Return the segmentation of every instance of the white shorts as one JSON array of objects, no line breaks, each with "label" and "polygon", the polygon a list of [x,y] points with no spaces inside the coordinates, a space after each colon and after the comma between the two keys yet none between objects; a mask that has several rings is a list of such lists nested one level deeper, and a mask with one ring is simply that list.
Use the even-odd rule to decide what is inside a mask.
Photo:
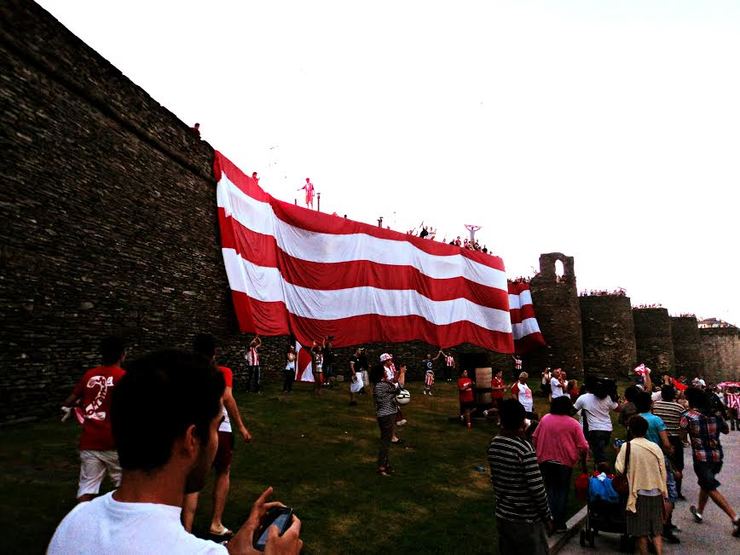
[{"label": "white shorts", "polygon": [[84,450],[80,452],[81,465],[77,497],[88,494],[98,494],[104,477],[107,472],[117,487],[120,485],[121,477],[121,468],[119,464],[117,450],[104,451]]}]

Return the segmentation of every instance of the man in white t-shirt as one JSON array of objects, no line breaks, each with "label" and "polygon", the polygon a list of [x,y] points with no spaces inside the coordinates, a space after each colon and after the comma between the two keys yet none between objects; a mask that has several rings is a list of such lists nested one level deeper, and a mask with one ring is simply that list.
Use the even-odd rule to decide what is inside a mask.
[{"label": "man in white t-shirt", "polygon": [[598,396],[591,392],[580,395],[574,404],[574,408],[585,413],[584,423],[587,430],[586,437],[594,457],[595,467],[601,462],[607,461],[605,451],[611,440],[612,426],[610,411],[618,409],[618,403],[604,391],[597,391]]},{"label": "man in white t-shirt", "polygon": [[533,410],[533,397],[532,392],[527,383],[528,375],[526,372],[520,372],[518,381],[514,383],[511,389],[512,395],[523,406],[528,417],[531,417]]},{"label": "man in white t-shirt", "polygon": [[[253,544],[255,531],[266,511],[278,503],[266,501],[273,489],[269,487],[254,504],[248,519],[226,546],[198,538],[186,532],[180,521],[180,510],[185,494],[201,490],[218,448],[218,429],[222,420],[224,376],[204,358],[178,351],[160,351],[146,356],[130,365],[125,376],[118,383],[112,400],[111,423],[122,469],[122,479],[119,489],[91,501],[78,504],[62,521],[52,537],[47,553],[51,555],[77,553],[129,553],[134,554],[191,553],[205,554],[254,553]],[[295,517],[290,528],[280,537],[276,528],[271,528],[265,553],[298,553],[302,546],[299,520]]]},{"label": "man in white t-shirt", "polygon": [[564,384],[562,379],[561,370],[562,369],[558,368],[553,371],[553,375],[550,382],[551,390],[551,398],[554,399],[564,395]]}]

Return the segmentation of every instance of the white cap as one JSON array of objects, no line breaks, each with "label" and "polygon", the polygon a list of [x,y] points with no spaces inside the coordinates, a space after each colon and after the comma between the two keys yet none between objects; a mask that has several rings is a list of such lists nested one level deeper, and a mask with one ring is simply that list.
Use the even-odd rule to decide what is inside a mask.
[{"label": "white cap", "polygon": [[380,355],[380,361],[383,362],[393,359],[391,355],[387,353],[384,353]]}]

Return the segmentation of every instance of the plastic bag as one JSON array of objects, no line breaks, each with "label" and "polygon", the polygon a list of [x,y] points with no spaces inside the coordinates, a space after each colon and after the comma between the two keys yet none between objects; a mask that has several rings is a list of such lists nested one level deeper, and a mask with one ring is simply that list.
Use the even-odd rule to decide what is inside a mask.
[{"label": "plastic bag", "polygon": [[615,490],[612,483],[612,480],[603,473],[598,476],[592,477],[589,480],[589,500],[592,501],[601,500],[610,503],[617,503],[619,500],[619,495]]}]

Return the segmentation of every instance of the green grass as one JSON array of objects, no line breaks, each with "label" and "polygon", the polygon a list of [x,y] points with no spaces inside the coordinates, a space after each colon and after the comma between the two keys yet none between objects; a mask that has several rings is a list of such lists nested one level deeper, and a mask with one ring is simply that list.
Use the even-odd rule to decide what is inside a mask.
[{"label": "green grass", "polygon": [[[448,418],[457,414],[457,394],[453,384],[437,384],[434,397],[422,396],[420,383],[410,384],[413,400],[404,410],[409,423],[400,433],[407,443],[390,451],[395,475],[384,479],[375,473],[379,433],[370,396],[359,397],[359,406],[349,408],[346,384],[315,399],[306,384],[296,384],[293,394],[284,398],[269,386],[263,395],[236,393],[237,402],[255,439],[248,445],[238,439],[232,469],[231,489],[224,518],[226,525],[235,529],[245,519],[256,496],[270,484],[276,489],[274,497],[293,507],[303,523],[304,553],[496,553],[497,547],[493,498],[485,453],[490,438],[497,430],[495,426],[481,421],[469,432]],[[79,427],[53,420],[2,429],[2,450],[0,454],[0,521],[0,553],[42,553],[59,521],[74,505],[79,464],[76,446]],[[195,527],[196,534],[206,532],[211,508],[211,480],[201,496]],[[546,403],[538,397],[536,410],[544,415]],[[571,514],[580,507],[571,495]]]}]

